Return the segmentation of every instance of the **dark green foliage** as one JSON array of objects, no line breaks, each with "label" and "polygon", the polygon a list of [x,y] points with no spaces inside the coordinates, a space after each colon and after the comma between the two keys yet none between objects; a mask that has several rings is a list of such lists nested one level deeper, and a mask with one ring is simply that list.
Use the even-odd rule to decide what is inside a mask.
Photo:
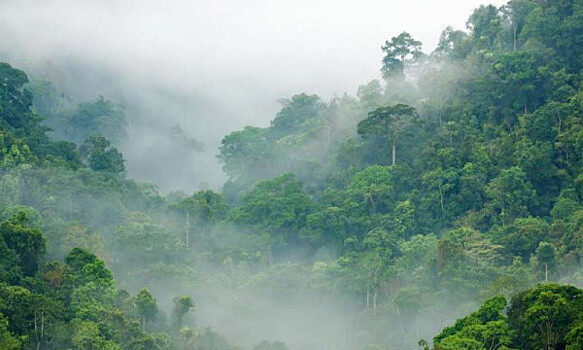
[{"label": "dark green foliage", "polygon": [[416,40],[407,32],[402,32],[401,34],[391,39],[391,41],[386,41],[382,49],[385,53],[385,56],[382,60],[383,66],[381,70],[385,78],[403,75],[406,68],[416,62],[422,56],[421,47],[422,43]]},{"label": "dark green foliage", "polygon": [[246,225],[252,225],[262,230],[270,232],[275,243],[279,245],[297,241],[297,233],[306,223],[306,219],[312,208],[311,198],[305,193],[302,183],[292,174],[287,173],[271,180],[258,183],[251,191],[244,196],[242,206],[232,212],[234,222]]},{"label": "dark green foliage", "polygon": [[478,350],[487,349],[497,349],[499,348],[508,349],[512,342],[513,336],[513,332],[508,325],[506,316],[503,313],[507,301],[502,297],[496,297],[485,302],[478,311],[456,321],[455,326],[445,328],[440,334],[433,339],[435,350],[474,349]]},{"label": "dark green foliage", "polygon": [[28,82],[28,78],[24,72],[20,70],[12,68],[9,64],[2,62],[0,64],[0,128],[7,131],[13,132],[17,137],[21,137],[27,134],[33,134],[38,126],[38,117],[31,112],[30,108],[32,104],[32,94],[28,91],[23,89],[23,85]]},{"label": "dark green foliage", "polygon": [[27,220],[25,214],[21,212],[10,220],[0,224],[0,237],[4,242],[7,255],[5,257],[8,261],[8,268],[15,253],[18,258],[20,267],[24,276],[34,276],[40,267],[45,254],[46,244],[45,239],[39,231],[35,229],[27,227]]},{"label": "dark green foliage", "polygon": [[79,144],[91,136],[100,136],[108,138],[117,144],[128,136],[125,130],[127,125],[125,113],[121,107],[116,105],[100,96],[98,99],[92,102],[80,104],[70,117],[69,124],[72,129],[71,132],[74,142]]},{"label": "dark green foliage", "polygon": [[107,172],[115,174],[123,174],[125,170],[124,160],[122,154],[114,147],[111,144],[105,137],[99,136],[91,136],[80,146],[80,151],[81,155],[91,169],[100,172]]},{"label": "dark green foliage", "polygon": [[476,312],[456,321],[455,326],[445,328],[439,335],[434,338],[434,349],[438,350],[455,349],[522,349],[526,350],[543,349],[577,349],[581,342],[581,329],[580,321],[583,314],[583,291],[574,287],[554,284],[541,284],[535,288],[521,292],[513,297],[509,309],[505,311],[506,301],[503,297],[497,297],[488,301]]},{"label": "dark green foliage", "polygon": [[378,108],[369,113],[367,118],[359,123],[357,130],[358,134],[365,136],[370,135],[379,136],[391,145],[392,153],[392,165],[396,165],[396,152],[398,140],[403,137],[417,120],[417,114],[414,108],[403,104],[396,104],[398,105]]},{"label": "dark green foliage", "polygon": [[[583,281],[583,95],[581,89],[583,8],[578,1],[545,1],[513,0],[501,8],[490,5],[476,9],[467,22],[468,33],[448,27],[441,35],[438,47],[429,57],[420,53],[421,44],[405,32],[384,43],[382,69],[387,85],[375,80],[359,88],[356,98],[347,94],[325,101],[316,95],[298,94],[286,99],[268,127],[247,127],[223,137],[218,157],[228,178],[222,193],[209,190],[164,196],[153,186],[126,179],[124,159],[115,147],[126,137],[124,109],[104,98],[79,105],[47,82],[29,81],[23,72],[0,63],[0,214],[5,222],[0,225],[0,334],[4,348],[93,349],[235,349],[225,338],[211,330],[194,328],[200,316],[213,307],[231,309],[233,320],[245,320],[258,309],[267,324],[286,312],[263,302],[313,300],[315,305],[345,305],[340,318],[350,320],[350,329],[341,343],[312,345],[305,348],[411,348],[424,334],[428,321],[451,320],[487,299],[479,310],[457,321],[434,339],[435,349],[580,349],[583,338],[580,291],[570,287],[546,284],[516,295],[508,310],[504,297],[544,281]],[[202,147],[176,127],[171,135],[179,150],[191,151]],[[196,295],[197,307],[190,296],[175,297],[168,321],[158,304],[168,306],[161,289]],[[255,349],[286,349],[284,343],[263,341]],[[40,336],[37,323],[45,321],[47,337]],[[25,210],[30,220],[12,215]],[[64,263],[45,263],[45,259],[64,259]],[[115,290],[117,284],[138,294]],[[83,144],[52,140],[46,135]],[[263,337],[246,340],[256,345]]]},{"label": "dark green foliage", "polygon": [[[583,291],[571,286],[562,286],[554,284],[543,284],[534,289],[525,291],[513,297],[508,314],[508,322],[511,328],[515,330],[516,336],[514,342],[514,346],[519,349],[564,349],[567,345],[567,333],[576,333],[577,321],[581,319],[583,307]],[[569,341],[576,341],[575,335]]]},{"label": "dark green foliage", "polygon": [[283,106],[271,123],[271,127],[276,135],[286,135],[297,131],[296,129],[305,122],[311,120],[316,120],[322,117],[322,114],[325,108],[325,105],[317,95],[308,95],[304,93],[294,96],[289,100],[285,100],[282,102]]}]

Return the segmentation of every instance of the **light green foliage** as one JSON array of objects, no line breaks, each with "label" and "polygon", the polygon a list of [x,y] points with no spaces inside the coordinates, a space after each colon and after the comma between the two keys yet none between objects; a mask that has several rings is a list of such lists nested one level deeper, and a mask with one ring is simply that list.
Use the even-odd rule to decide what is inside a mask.
[{"label": "light green foliage", "polygon": [[120,346],[111,341],[106,340],[104,336],[100,332],[97,324],[91,321],[77,321],[74,325],[74,330],[71,341],[75,349],[82,350],[100,349],[107,350],[121,350]]},{"label": "light green foliage", "polygon": [[[276,327],[280,317],[288,317],[286,308],[263,307],[275,299],[291,304],[305,299],[335,310],[335,302],[347,307],[334,316],[348,324],[343,342],[347,348],[411,348],[437,322],[454,319],[493,295],[511,296],[544,280],[580,283],[583,279],[583,94],[581,90],[583,7],[576,1],[513,0],[501,8],[483,6],[471,13],[466,32],[446,27],[433,54],[421,55],[420,44],[405,32],[384,42],[382,68],[387,85],[375,80],[359,87],[356,98],[347,94],[327,100],[301,92],[285,100],[268,127],[247,126],[222,138],[218,157],[228,178],[222,191],[203,190],[192,194],[163,195],[152,185],[138,183],[124,177],[124,159],[115,147],[126,138],[124,109],[105,98],[79,103],[45,81],[28,82],[27,74],[4,63],[0,64],[0,220],[0,343],[7,348],[72,349],[234,349],[230,343],[213,331],[194,328],[194,301],[188,296],[175,297],[173,311],[167,318],[152,296],[162,289],[197,295],[196,324],[207,324],[208,309],[233,311],[227,316],[242,322],[257,312]],[[436,337],[435,349],[581,349],[580,291],[565,286],[543,285],[515,296],[506,313],[504,298],[496,297]],[[194,151],[202,147],[176,126],[170,133],[177,150]],[[297,342],[325,339],[328,333],[306,329]],[[259,348],[286,348],[281,342],[259,342]],[[74,143],[50,140],[48,136],[82,143],[80,150]],[[116,289],[116,285],[139,292],[134,296]],[[245,341],[252,346],[268,336]],[[339,344],[317,344],[318,348],[334,347]],[[65,264],[46,261],[65,258]],[[17,215],[25,211],[28,223]]]},{"label": "light green foliage", "polygon": [[18,350],[22,348],[21,340],[19,339],[9,332],[8,327],[8,320],[4,316],[0,314],[0,350]]},{"label": "light green foliage", "polygon": [[386,211],[391,207],[394,198],[393,173],[391,167],[375,165],[367,168],[356,174],[347,189],[347,193],[372,217],[380,210]]},{"label": "light green foliage", "polygon": [[379,81],[375,79],[364,85],[359,86],[357,93],[359,99],[361,104],[369,111],[378,108],[381,101],[383,89]]},{"label": "light green foliage", "polygon": [[515,167],[503,170],[500,174],[490,182],[486,189],[486,193],[490,200],[487,206],[500,221],[503,226],[511,223],[517,218],[523,216],[528,212],[528,208],[535,194],[535,192],[527,181],[524,172],[519,167]]},{"label": "light green foliage", "polygon": [[153,320],[156,316],[158,312],[157,304],[155,299],[147,288],[142,288],[133,298],[133,305],[136,307],[141,320],[142,328],[145,332],[147,322]]},{"label": "light green foliage", "polygon": [[460,59],[465,57],[468,53],[466,51],[468,46],[465,42],[469,36],[465,32],[460,30],[455,30],[453,27],[449,26],[441,33],[439,40],[438,46],[434,52],[438,57],[442,57],[454,59]]},{"label": "light green foliage", "polygon": [[172,299],[174,304],[172,312],[172,320],[174,327],[181,328],[184,318],[189,312],[195,308],[195,303],[190,296],[178,296]]}]

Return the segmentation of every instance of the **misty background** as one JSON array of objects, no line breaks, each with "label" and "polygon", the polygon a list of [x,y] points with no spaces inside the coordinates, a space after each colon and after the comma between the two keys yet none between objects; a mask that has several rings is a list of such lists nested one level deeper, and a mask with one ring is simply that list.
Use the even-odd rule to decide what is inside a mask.
[{"label": "misty background", "polygon": [[[33,78],[51,80],[60,91],[77,100],[92,100],[101,95],[124,106],[127,114],[129,139],[120,147],[127,161],[128,176],[139,180],[154,183],[164,192],[179,190],[190,192],[208,187],[218,190],[226,179],[216,158],[218,144],[225,135],[246,125],[266,126],[280,107],[278,100],[302,92],[319,95],[325,99],[345,93],[354,94],[359,85],[380,77],[381,46],[385,41],[405,30],[422,42],[424,52],[429,53],[436,47],[439,33],[448,25],[464,30],[467,14],[484,2],[479,0],[415,1],[360,1],[302,0],[298,1],[174,0],[170,1],[2,0],[0,6],[0,61],[9,61],[16,67],[26,70]],[[171,130],[178,124],[189,137],[205,145],[197,150],[185,150],[168,145]],[[489,1],[501,6],[504,1]]]}]

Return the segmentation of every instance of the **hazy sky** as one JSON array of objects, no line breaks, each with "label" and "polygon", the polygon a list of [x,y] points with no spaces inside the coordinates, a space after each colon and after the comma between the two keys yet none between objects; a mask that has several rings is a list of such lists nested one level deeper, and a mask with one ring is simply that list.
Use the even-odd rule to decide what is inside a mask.
[{"label": "hazy sky", "polygon": [[[429,52],[436,46],[440,32],[449,24],[461,30],[474,8],[486,2],[481,0],[407,0],[292,0],[158,0],[0,0],[0,59],[10,59],[13,64],[24,68],[37,66],[40,61],[52,61],[70,80],[77,79],[84,84],[71,90],[89,95],[121,93],[126,103],[140,106],[143,120],[153,120],[155,125],[150,131],[155,132],[163,121],[178,122],[190,133],[209,145],[209,159],[213,159],[218,141],[224,134],[248,124],[266,125],[278,108],[277,100],[301,92],[316,93],[326,98],[346,92],[354,94],[358,85],[378,77],[382,55],[380,47],[385,41],[405,30],[424,43],[424,51]],[[183,106],[168,106],[168,96],[178,96]],[[75,73],[67,72],[72,62],[77,64]],[[148,141],[135,133],[135,140]],[[489,1],[499,6],[506,1]]]},{"label": "hazy sky", "polygon": [[[486,2],[481,0],[407,0],[297,0],[289,1],[267,0],[137,0],[133,1],[93,0],[0,0],[0,23],[21,43],[32,40],[37,51],[47,56],[70,54],[92,55],[95,60],[115,60],[120,65],[147,70],[146,74],[153,75],[170,83],[190,84],[193,80],[206,83],[219,90],[228,82],[235,88],[269,90],[275,89],[288,93],[307,90],[326,95],[354,90],[358,84],[377,77],[381,58],[380,45],[387,39],[405,30],[424,43],[424,51],[431,51],[436,45],[440,32],[449,24],[462,30],[472,9]],[[177,68],[172,74],[168,74],[168,65]],[[505,1],[489,1],[500,6]]]}]

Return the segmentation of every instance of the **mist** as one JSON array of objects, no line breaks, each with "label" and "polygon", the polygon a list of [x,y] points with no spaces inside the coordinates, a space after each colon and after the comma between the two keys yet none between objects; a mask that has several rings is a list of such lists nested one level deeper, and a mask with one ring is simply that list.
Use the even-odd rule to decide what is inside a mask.
[{"label": "mist", "polygon": [[[246,125],[266,126],[280,107],[278,100],[302,92],[318,95],[326,99],[348,92],[353,95],[359,85],[379,77],[380,45],[405,29],[423,43],[427,53],[437,45],[438,35],[448,24],[464,30],[466,16],[482,1],[368,1],[364,3],[351,1],[167,1],[4,1],[0,2],[0,60],[9,61],[37,77],[53,81],[58,89],[80,100],[90,100],[101,94],[125,106],[128,114],[130,138],[120,147],[127,161],[128,174],[133,178],[154,183],[164,191],[181,190],[190,191],[207,187],[219,189],[225,178],[216,159],[217,147],[223,136]],[[176,150],[166,147],[163,135],[178,124],[192,137],[205,145],[204,151],[193,154],[175,154]],[[494,1],[498,6],[504,1]]]},{"label": "mist", "polygon": [[[510,17],[494,8],[501,23],[490,44],[466,27],[466,19],[483,1],[258,1],[129,1],[3,0],[0,5],[0,60],[26,72],[32,81],[51,81],[58,94],[72,105],[106,98],[127,116],[127,137],[112,142],[124,156],[127,172],[94,169],[87,157],[54,164],[6,168],[0,178],[1,220],[8,220],[22,208],[33,214],[32,226],[47,235],[48,258],[62,261],[75,246],[90,250],[113,271],[118,295],[127,296],[115,305],[137,320],[135,296],[145,287],[156,298],[158,311],[146,330],[144,315],[141,330],[157,336],[164,332],[174,343],[201,350],[207,326],[229,342],[223,349],[260,349],[260,341],[282,341],[292,350],[416,349],[420,339],[430,339],[461,316],[476,310],[484,300],[500,294],[506,297],[544,281],[550,269],[553,280],[583,286],[577,238],[583,213],[581,184],[564,174],[577,168],[545,179],[529,161],[552,168],[543,151],[533,160],[513,147],[516,140],[547,150],[557,146],[527,127],[545,97],[513,101],[518,88],[505,90],[495,59],[514,52]],[[381,77],[382,45],[404,31],[423,43],[421,59],[404,62],[398,74]],[[365,122],[377,111],[404,103],[412,108],[411,120],[393,128],[392,142]],[[441,33],[448,25],[463,31],[449,53],[434,53]],[[174,321],[177,296],[191,296],[197,305],[187,310],[181,324]],[[506,209],[501,192],[515,195],[515,208]],[[564,78],[564,91],[578,91],[569,85],[576,80]],[[562,184],[546,189],[551,180]],[[220,147],[224,139],[232,148]]]}]

